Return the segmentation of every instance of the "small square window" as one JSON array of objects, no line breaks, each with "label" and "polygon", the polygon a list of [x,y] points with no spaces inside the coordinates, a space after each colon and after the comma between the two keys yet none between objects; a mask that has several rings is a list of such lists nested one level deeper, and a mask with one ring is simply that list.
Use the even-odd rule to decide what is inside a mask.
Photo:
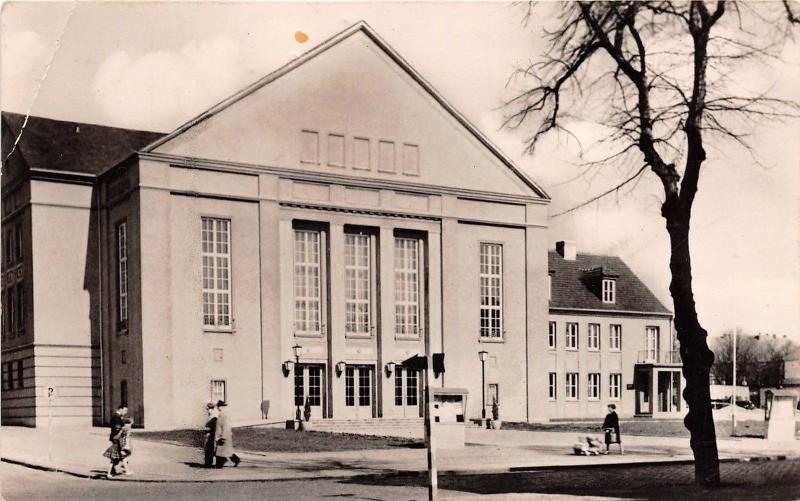
[{"label": "small square window", "polygon": [[223,380],[211,380],[211,392],[210,396],[211,398],[211,402],[217,403],[216,402],[221,400],[226,402],[226,382]]}]

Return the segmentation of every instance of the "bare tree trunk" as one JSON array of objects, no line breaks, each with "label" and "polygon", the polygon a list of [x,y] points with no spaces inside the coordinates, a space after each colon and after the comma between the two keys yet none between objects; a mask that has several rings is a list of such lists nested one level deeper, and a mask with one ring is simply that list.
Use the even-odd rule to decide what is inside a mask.
[{"label": "bare tree trunk", "polygon": [[683,209],[676,198],[665,203],[663,209],[671,244],[670,266],[672,277],[670,288],[675,310],[675,323],[683,366],[682,370],[686,381],[683,396],[689,407],[689,411],[684,420],[684,424],[690,432],[690,443],[695,459],[695,474],[698,484],[705,487],[717,486],[720,482],[719,461],[715,429],[710,401],[709,377],[715,354],[707,346],[707,332],[699,323],[693,295],[689,238],[689,212]]}]

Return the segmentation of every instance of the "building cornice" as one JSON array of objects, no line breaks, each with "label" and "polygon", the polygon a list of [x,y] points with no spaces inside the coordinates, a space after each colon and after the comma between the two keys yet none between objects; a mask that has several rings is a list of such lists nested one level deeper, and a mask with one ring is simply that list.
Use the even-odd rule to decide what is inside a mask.
[{"label": "building cornice", "polygon": [[672,319],[672,313],[625,310],[586,309],[582,308],[556,307],[550,306],[549,309],[550,314],[570,314],[588,316],[598,315],[603,316],[640,317],[661,317],[667,319]]},{"label": "building cornice", "polygon": [[449,195],[473,200],[504,203],[533,204],[549,204],[549,199],[528,196],[432,185],[385,179],[372,179],[335,173],[314,172],[283,167],[187,157],[151,152],[140,152],[139,157],[144,160],[158,161],[176,167],[219,172],[229,172],[248,175],[269,174],[297,181],[336,184],[353,187],[373,189],[389,189],[409,193],[429,195]]}]

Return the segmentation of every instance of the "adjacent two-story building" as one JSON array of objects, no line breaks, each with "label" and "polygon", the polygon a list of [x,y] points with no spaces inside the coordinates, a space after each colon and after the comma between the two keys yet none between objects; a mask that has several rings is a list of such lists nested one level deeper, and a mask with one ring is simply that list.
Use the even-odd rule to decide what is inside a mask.
[{"label": "adjacent two-story building", "polygon": [[541,374],[546,373],[546,381],[541,385],[547,389],[543,414],[546,418],[595,418],[604,414],[608,404],[615,403],[619,416],[677,417],[686,411],[682,396],[684,382],[672,327],[672,314],[619,257],[577,253],[574,243],[561,241],[556,244],[556,251],[549,251],[549,268],[550,294],[548,336],[537,341],[539,350],[543,353]]},{"label": "adjacent two-story building", "polygon": [[[514,165],[366,24],[360,22],[166,135],[40,118],[3,114],[3,240],[2,421],[7,424],[39,425],[51,414],[58,423],[106,423],[117,404],[128,404],[136,423],[152,429],[203,425],[206,402],[224,399],[237,423],[274,422],[294,417],[296,407],[309,402],[314,419],[419,418],[423,378],[401,362],[418,353],[444,352],[446,371],[433,384],[469,389],[467,417],[480,417],[482,395],[499,400],[505,421],[533,421],[560,417],[599,416],[606,401],[621,401],[624,414],[658,414],[680,388],[669,353],[671,315],[618,259],[547,253],[547,194]],[[617,283],[610,301],[604,296],[607,279]],[[612,324],[622,328],[611,343]]]}]

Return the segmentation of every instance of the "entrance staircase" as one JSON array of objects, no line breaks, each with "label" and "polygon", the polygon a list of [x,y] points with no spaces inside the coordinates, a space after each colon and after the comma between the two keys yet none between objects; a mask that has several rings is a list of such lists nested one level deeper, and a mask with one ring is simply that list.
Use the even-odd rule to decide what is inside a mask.
[{"label": "entrance staircase", "polygon": [[422,418],[375,418],[371,419],[318,419],[313,421],[312,426],[314,431],[357,434],[379,436],[390,436],[412,438],[421,438],[424,434]]}]

